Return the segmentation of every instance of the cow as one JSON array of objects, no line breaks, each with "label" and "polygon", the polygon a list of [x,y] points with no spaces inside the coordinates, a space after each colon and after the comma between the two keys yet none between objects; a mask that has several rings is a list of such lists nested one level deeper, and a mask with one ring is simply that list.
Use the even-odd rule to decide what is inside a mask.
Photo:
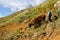
[{"label": "cow", "polygon": [[40,15],[34,19],[29,23],[29,28],[32,26],[34,26],[34,28],[37,28],[39,24],[40,26],[44,20],[45,21],[46,16],[47,15],[43,14],[41,15]]}]

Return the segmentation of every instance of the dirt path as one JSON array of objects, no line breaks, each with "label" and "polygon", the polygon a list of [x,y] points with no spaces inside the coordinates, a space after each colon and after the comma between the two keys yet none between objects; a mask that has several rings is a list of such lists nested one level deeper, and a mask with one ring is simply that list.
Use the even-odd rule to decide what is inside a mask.
[{"label": "dirt path", "polygon": [[60,40],[60,35],[58,35],[52,39],[49,40]]}]

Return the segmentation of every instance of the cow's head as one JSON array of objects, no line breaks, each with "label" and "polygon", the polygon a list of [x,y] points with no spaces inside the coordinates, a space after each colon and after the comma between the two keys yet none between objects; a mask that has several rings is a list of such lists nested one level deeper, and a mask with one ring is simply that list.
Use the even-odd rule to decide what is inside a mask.
[{"label": "cow's head", "polygon": [[29,28],[35,24],[32,22],[29,23]]}]

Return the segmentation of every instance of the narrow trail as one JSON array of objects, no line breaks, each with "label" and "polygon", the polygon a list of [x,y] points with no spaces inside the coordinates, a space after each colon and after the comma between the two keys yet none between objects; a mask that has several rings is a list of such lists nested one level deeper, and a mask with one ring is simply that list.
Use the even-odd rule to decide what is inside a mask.
[{"label": "narrow trail", "polygon": [[60,35],[55,36],[53,39],[49,39],[52,40],[60,40]]}]

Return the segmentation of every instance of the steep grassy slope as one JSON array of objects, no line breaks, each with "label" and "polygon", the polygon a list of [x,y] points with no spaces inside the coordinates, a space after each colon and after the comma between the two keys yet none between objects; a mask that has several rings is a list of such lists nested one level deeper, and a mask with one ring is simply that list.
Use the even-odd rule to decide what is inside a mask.
[{"label": "steep grassy slope", "polygon": [[[48,24],[45,22],[45,23],[43,23],[42,25],[39,25],[39,28],[35,29],[32,27],[32,28],[28,28],[26,29],[26,27],[28,27],[28,24],[30,21],[28,23],[25,23],[26,20],[28,20],[28,19],[33,19],[40,15],[40,14],[43,14],[46,11],[47,14],[48,10],[54,9],[54,10],[52,10],[53,14],[56,14],[57,11],[57,9],[52,6],[59,0],[47,0],[47,1],[35,7],[27,9],[17,12],[15,14],[0,19],[0,40],[37,40],[38,39],[38,40],[41,40],[42,39],[42,40],[45,40],[46,39],[47,40],[48,37],[48,35],[50,35],[52,33],[54,34],[54,33],[57,33],[55,35],[52,35],[52,36],[55,36],[55,35],[60,34],[60,33],[58,33],[60,30],[59,30],[60,28],[59,27],[56,27],[59,26],[57,25],[57,26],[55,25],[55,23],[58,24],[58,22],[60,22],[60,19],[55,21],[56,22],[48,23]],[[41,33],[46,32],[47,33],[47,36],[45,37],[44,34]],[[55,32],[57,28],[58,29],[57,32]],[[51,27],[48,27],[48,26],[51,26]],[[52,38],[52,37],[49,37],[49,38]],[[49,28],[51,28],[49,29]],[[22,29],[24,29],[22,30]],[[41,36],[43,36],[41,37]],[[53,31],[52,31],[53,30]],[[54,30],[55,30],[55,31]],[[54,31],[54,32],[53,31]],[[49,33],[49,34],[48,34]],[[37,35],[38,35],[38,36]]]},{"label": "steep grassy slope", "polygon": [[4,22],[13,17],[19,14],[25,10],[28,10],[26,9],[16,12],[15,13],[5,17],[1,18],[0,19],[0,23]]},{"label": "steep grassy slope", "polygon": [[[32,17],[36,15],[36,16],[39,15],[40,13],[43,13],[44,11],[47,11],[50,10],[51,8],[55,8],[53,6],[56,1],[54,0],[51,2],[51,0],[49,0],[49,2],[48,1],[46,3],[44,3],[33,8],[24,10],[22,12],[17,12],[15,14],[6,17],[8,17],[2,18],[0,19],[0,23],[5,23],[8,24],[10,21],[12,21],[12,24],[13,22],[17,21],[16,22],[20,20],[22,18],[22,20],[24,20],[24,17],[27,17],[25,19],[27,19],[28,17],[30,17],[30,16]],[[9,21],[8,23],[4,21]],[[23,12],[27,10],[27,12]],[[22,16],[20,14],[24,14]],[[54,10],[55,13],[57,12]],[[17,16],[15,17],[15,16]],[[8,19],[10,19],[8,20]],[[16,21],[16,20],[18,20]],[[11,19],[11,20],[10,20]]]}]

